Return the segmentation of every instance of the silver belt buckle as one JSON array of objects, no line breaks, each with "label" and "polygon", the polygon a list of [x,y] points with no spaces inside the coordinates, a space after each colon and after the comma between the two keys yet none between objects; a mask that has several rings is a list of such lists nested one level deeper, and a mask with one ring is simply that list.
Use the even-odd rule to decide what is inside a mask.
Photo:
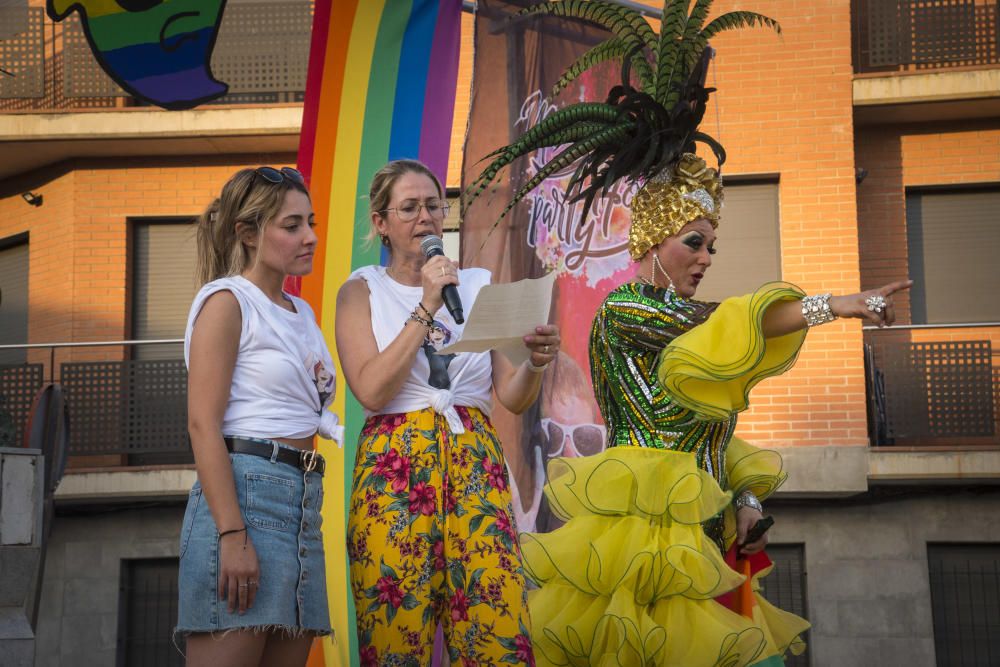
[{"label": "silver belt buckle", "polygon": [[318,456],[316,450],[311,450],[307,451],[303,451],[300,457],[300,464],[303,470],[307,472],[314,472],[318,465]]}]

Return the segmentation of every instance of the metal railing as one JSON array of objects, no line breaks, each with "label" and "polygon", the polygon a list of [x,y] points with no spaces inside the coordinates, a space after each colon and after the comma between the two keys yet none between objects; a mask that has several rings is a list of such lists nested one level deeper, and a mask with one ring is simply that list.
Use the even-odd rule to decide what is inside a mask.
[{"label": "metal railing", "polygon": [[906,325],[885,330],[865,331],[865,362],[870,443],[875,446],[898,445],[1000,445],[1000,353],[986,332],[980,340],[911,340],[904,330],[940,330],[976,327],[1000,328],[997,324],[983,323],[964,327],[956,325]]},{"label": "metal railing", "polygon": [[[0,351],[13,349],[48,350],[48,363],[35,362],[0,366],[0,446],[20,446],[33,401],[46,380],[59,382],[64,389],[70,417],[69,456],[121,456],[127,465],[192,462],[187,428],[187,372],[179,353],[176,358],[150,359],[67,360],[56,365],[58,351],[73,348],[135,348],[139,346],[180,345],[183,340],[170,339],[150,341],[105,341],[86,343],[0,345]],[[865,356],[869,428],[872,445],[1000,445],[1000,363],[1000,350],[994,348],[990,340],[919,342],[899,337],[899,326],[888,330],[866,331]],[[910,328],[954,329],[958,326],[918,325]]]},{"label": "metal railing", "polygon": [[14,425],[5,431],[16,446],[20,445],[35,395],[44,383],[44,378],[60,383],[65,393],[70,421],[68,455],[73,456],[120,456],[129,465],[172,464],[193,462],[187,430],[187,372],[182,358],[154,359],[67,360],[56,365],[56,353],[61,350],[112,347],[130,349],[140,346],[182,344],[182,340],[169,339],[150,341],[106,341],[83,343],[0,345],[0,349],[49,350],[49,363],[30,363],[0,366],[0,424],[9,423]]},{"label": "metal railing", "polygon": [[948,68],[1000,65],[1000,32],[998,28],[998,8],[995,0],[852,0],[852,54],[855,73],[866,73],[933,70]]}]

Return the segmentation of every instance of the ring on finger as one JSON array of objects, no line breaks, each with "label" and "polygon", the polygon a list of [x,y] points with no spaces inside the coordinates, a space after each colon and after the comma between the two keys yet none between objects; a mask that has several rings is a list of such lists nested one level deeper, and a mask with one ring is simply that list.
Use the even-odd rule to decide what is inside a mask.
[{"label": "ring on finger", "polygon": [[887,303],[885,297],[878,295],[871,295],[864,300],[869,311],[881,314],[887,306]]},{"label": "ring on finger", "polygon": [[441,275],[442,277],[446,277],[446,275],[447,275],[445,270],[444,267],[440,267]]}]

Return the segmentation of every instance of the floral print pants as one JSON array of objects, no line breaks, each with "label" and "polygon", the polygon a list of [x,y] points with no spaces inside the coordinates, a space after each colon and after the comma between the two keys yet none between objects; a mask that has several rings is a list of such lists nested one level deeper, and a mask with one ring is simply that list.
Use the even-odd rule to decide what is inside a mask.
[{"label": "floral print pants", "polygon": [[525,585],[512,510],[508,476],[497,434],[486,416],[477,409],[458,407],[466,433],[452,434],[445,419],[430,409],[369,418],[361,435],[355,464],[348,522],[348,548],[352,592],[356,608],[361,666],[429,665],[437,623],[442,626],[451,664],[464,666],[535,665],[531,647]]}]

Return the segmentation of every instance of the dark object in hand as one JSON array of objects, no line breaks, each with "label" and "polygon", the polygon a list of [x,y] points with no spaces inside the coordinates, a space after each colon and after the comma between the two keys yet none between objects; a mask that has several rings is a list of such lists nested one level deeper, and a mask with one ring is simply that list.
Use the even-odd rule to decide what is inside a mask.
[{"label": "dark object in hand", "polygon": [[768,516],[757,521],[748,532],[742,544],[752,544],[758,541],[774,523],[773,517]]}]

